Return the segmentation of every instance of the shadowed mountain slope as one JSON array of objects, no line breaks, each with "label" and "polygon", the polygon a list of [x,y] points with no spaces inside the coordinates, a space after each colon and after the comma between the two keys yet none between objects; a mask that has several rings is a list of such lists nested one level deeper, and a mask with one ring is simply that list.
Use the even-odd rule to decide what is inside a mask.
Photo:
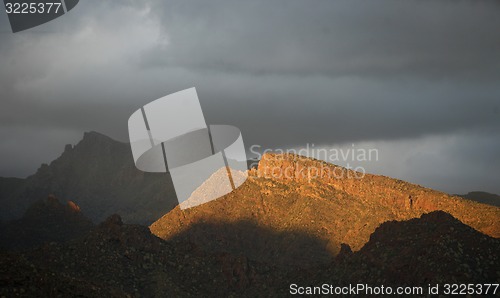
[{"label": "shadowed mountain slope", "polygon": [[70,199],[82,207],[88,217],[97,222],[101,221],[113,213],[120,213],[127,222],[143,223],[147,224],[152,222],[173,208],[177,202],[169,174],[155,173],[147,173],[137,170],[134,165],[131,150],[129,144],[117,142],[106,136],[95,132],[84,133],[83,139],[75,146],[67,145],[62,155],[48,165],[43,164],[35,174],[23,180],[8,178],[0,178],[0,203],[2,207],[0,213],[2,219],[11,219],[21,217],[25,210],[35,201],[46,197],[50,194]]}]

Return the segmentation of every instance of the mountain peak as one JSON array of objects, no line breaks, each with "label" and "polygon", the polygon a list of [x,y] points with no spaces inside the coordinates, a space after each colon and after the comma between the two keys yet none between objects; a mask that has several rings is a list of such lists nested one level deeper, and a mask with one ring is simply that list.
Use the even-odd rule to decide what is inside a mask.
[{"label": "mountain peak", "polygon": [[82,140],[75,145],[70,151],[73,153],[79,153],[88,154],[92,152],[93,158],[97,158],[98,155],[102,155],[105,151],[108,154],[113,155],[125,152],[131,152],[128,144],[121,142],[115,140],[105,135],[94,131],[85,132]]},{"label": "mountain peak", "polygon": [[105,135],[95,131],[90,131],[88,132],[84,132],[82,141],[80,142],[87,142],[91,141],[93,142],[98,141],[117,142],[117,141],[108,136]]}]

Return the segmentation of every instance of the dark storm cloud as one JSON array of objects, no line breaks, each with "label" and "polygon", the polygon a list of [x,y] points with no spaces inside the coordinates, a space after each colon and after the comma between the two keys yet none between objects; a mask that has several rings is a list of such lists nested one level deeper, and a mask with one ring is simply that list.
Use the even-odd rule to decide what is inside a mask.
[{"label": "dark storm cloud", "polygon": [[370,76],[374,77],[407,75],[428,78],[456,78],[489,80],[498,79],[500,62],[498,58],[500,47],[498,35],[500,4],[491,1],[390,1],[217,1],[208,3],[204,1],[185,1],[176,4],[157,2],[152,13],[160,16],[163,31],[170,44],[159,47],[145,58],[147,65],[156,66],[161,65],[260,74],[320,75],[333,76]]},{"label": "dark storm cloud", "polygon": [[[498,123],[500,91],[496,84],[500,76],[500,42],[496,28],[500,28],[499,7],[495,2],[454,1],[318,1],[311,3],[303,1],[252,2],[218,1],[208,4],[203,1],[166,2],[157,1],[139,5],[134,2],[105,2],[89,1],[65,19],[71,30],[56,31],[58,23],[38,35],[10,36],[5,56],[11,61],[3,66],[2,86],[8,96],[6,101],[23,115],[36,109],[36,115],[19,117],[9,109],[4,109],[3,124],[31,121],[39,125],[43,123],[83,128],[84,115],[93,117],[97,129],[111,130],[105,125],[118,126],[101,115],[118,115],[117,123],[122,123],[133,106],[182,88],[197,86],[208,118],[218,122],[231,121],[248,131],[251,141],[288,145],[307,141],[324,142],[370,139],[406,138]],[[123,140],[126,136],[125,127],[116,133]],[[43,111],[52,112],[55,117],[44,116]],[[69,66],[54,69],[53,63]],[[289,127],[290,133],[282,132],[282,126]],[[40,106],[35,109],[25,109],[26,105]],[[159,32],[147,32],[153,26]],[[84,41],[79,45],[79,34]],[[73,114],[82,107],[82,113]],[[149,33],[151,38],[140,37]],[[143,83],[155,80],[156,84]],[[274,136],[281,131],[279,139]]]},{"label": "dark storm cloud", "polygon": [[496,28],[500,28],[500,6],[496,2],[450,1],[289,1],[284,2],[250,1],[245,2],[217,1],[215,5],[200,1],[173,4],[156,2],[152,14],[160,17],[164,42],[143,55],[143,67],[177,67],[196,71],[208,77],[220,77],[220,81],[203,77],[195,81],[209,94],[206,116],[239,125],[247,134],[251,142],[287,146],[309,142],[326,143],[378,139],[406,138],[500,125],[500,89],[496,86],[500,76],[500,41]]},{"label": "dark storm cloud", "polygon": [[[394,80],[390,82],[375,80],[364,80],[347,78],[342,80],[326,81],[320,79],[283,82],[275,80],[272,85],[263,81],[261,85],[253,88],[264,88],[268,93],[276,96],[272,100],[258,95],[230,93],[230,97],[242,96],[247,100],[243,102],[219,99],[214,96],[213,101],[219,104],[207,106],[207,116],[216,119],[226,118],[226,122],[238,124],[248,135],[247,139],[273,146],[290,146],[308,143],[326,144],[348,142],[346,141],[401,139],[418,137],[431,134],[444,134],[473,129],[483,130],[492,127],[500,127],[500,92],[494,86],[458,85],[424,83],[416,84],[412,82]],[[228,113],[228,111],[242,111],[238,113]]]},{"label": "dark storm cloud", "polygon": [[392,141],[357,143],[356,147],[367,148],[377,148],[379,153],[379,161],[351,163],[351,166],[363,166],[369,172],[394,177],[404,177],[405,180],[449,193],[464,194],[472,190],[481,190],[493,193],[500,193],[500,180],[497,174],[500,163],[500,157],[498,153],[500,146],[500,130],[493,131],[456,133],[451,135],[444,135],[430,136],[404,141]]},{"label": "dark storm cloud", "polygon": [[[431,138],[435,144],[441,136],[464,135],[460,144],[476,141],[471,137],[478,133],[493,135],[500,127],[500,39],[498,35],[500,8],[498,1],[187,1],[89,1],[83,1],[70,13],[50,23],[27,32],[11,34],[4,15],[0,13],[0,80],[2,137],[11,141],[0,149],[2,156],[2,175],[28,174],[27,165],[47,161],[84,131],[95,130],[122,140],[127,140],[127,119],[132,112],[146,103],[167,94],[196,86],[208,123],[230,124],[241,127],[246,145],[259,144],[265,147],[296,147],[311,143],[327,145],[355,142],[403,143],[408,144]],[[16,170],[15,147],[28,147],[35,130],[39,142],[46,142],[36,154]],[[497,148],[498,142],[481,139],[486,144],[476,149]],[[463,154],[455,154],[456,158],[474,153],[464,149]],[[393,155],[403,155],[403,145],[399,151],[393,149]],[[401,178],[416,178],[402,171]],[[418,173],[432,171],[430,164]]]}]

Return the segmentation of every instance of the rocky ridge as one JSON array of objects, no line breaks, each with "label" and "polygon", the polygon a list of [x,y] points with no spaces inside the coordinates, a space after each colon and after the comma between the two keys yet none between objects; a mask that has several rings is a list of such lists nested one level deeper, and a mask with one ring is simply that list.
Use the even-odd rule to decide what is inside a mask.
[{"label": "rocky ridge", "polygon": [[[439,210],[447,212],[464,223],[483,233],[496,238],[500,237],[500,208],[463,199],[399,180],[381,176],[367,174],[360,179],[354,178],[357,174],[347,169],[317,160],[289,154],[279,155],[266,153],[260,162],[257,170],[250,170],[248,179],[242,186],[226,196],[191,209],[183,210],[176,208],[151,225],[150,230],[160,238],[168,239],[197,223],[232,223],[243,220],[253,223],[258,226],[278,231],[300,231],[321,239],[333,254],[338,254],[342,243],[348,244],[355,252],[364,246],[375,229],[386,221],[396,220],[401,221],[419,217],[423,214]],[[243,231],[215,231],[206,231],[206,237],[235,237],[240,234],[243,238]],[[277,173],[288,173],[275,176],[272,172]],[[327,173],[338,173],[334,176]]]}]

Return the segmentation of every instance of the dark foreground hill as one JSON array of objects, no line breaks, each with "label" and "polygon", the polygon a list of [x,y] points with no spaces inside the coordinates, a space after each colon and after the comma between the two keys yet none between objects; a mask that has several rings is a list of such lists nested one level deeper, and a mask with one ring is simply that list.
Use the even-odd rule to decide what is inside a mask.
[{"label": "dark foreground hill", "polygon": [[[279,232],[244,222],[229,222],[225,224],[227,230],[246,230],[252,234],[262,236],[252,240],[257,248],[265,246],[262,242],[279,243],[285,239],[296,239],[290,243],[289,249],[296,251],[304,249],[303,253],[287,259],[286,263],[275,262],[269,258],[263,258],[244,249],[235,249],[243,246],[237,244],[226,250],[222,246],[217,250],[219,239],[214,238],[195,243],[189,240],[192,235],[198,235],[197,227],[188,227],[170,240],[166,241],[152,235],[146,227],[122,224],[120,216],[112,216],[85,237],[63,244],[52,243],[21,254],[0,254],[0,294],[9,297],[17,295],[32,297],[201,297],[282,297],[289,296],[291,283],[306,286],[320,286],[325,283],[344,287],[351,283],[367,283],[373,285],[426,286],[430,283],[498,283],[500,275],[500,261],[497,253],[500,249],[500,241],[476,231],[446,213],[440,211],[424,215],[420,218],[399,222],[388,222],[377,228],[363,248],[354,253],[346,246],[340,254],[319,265],[313,253],[330,254],[321,241],[301,232],[286,231]],[[277,245],[273,255],[288,254],[287,250]],[[246,239],[231,239],[234,241],[248,243]]]},{"label": "dark foreground hill", "polygon": [[25,179],[9,178],[0,178],[0,219],[6,220],[20,218],[31,204],[36,201],[45,198],[50,194],[73,201],[81,207],[89,218],[96,222],[100,222],[110,215],[116,213],[121,214],[126,222],[147,224],[153,222],[178,204],[169,174],[155,173],[147,173],[137,170],[133,162],[131,150],[129,144],[118,142],[104,135],[94,132],[84,133],[83,139],[75,146],[67,145],[61,156],[49,164],[43,164],[35,174]]},{"label": "dark foreground hill", "polygon": [[71,201],[66,204],[62,204],[58,199],[50,195],[47,199],[38,201],[28,208],[24,215],[21,219],[9,221],[0,224],[0,249],[14,250],[30,248],[49,242],[64,242],[87,234],[95,225],[82,214],[78,205]]}]

